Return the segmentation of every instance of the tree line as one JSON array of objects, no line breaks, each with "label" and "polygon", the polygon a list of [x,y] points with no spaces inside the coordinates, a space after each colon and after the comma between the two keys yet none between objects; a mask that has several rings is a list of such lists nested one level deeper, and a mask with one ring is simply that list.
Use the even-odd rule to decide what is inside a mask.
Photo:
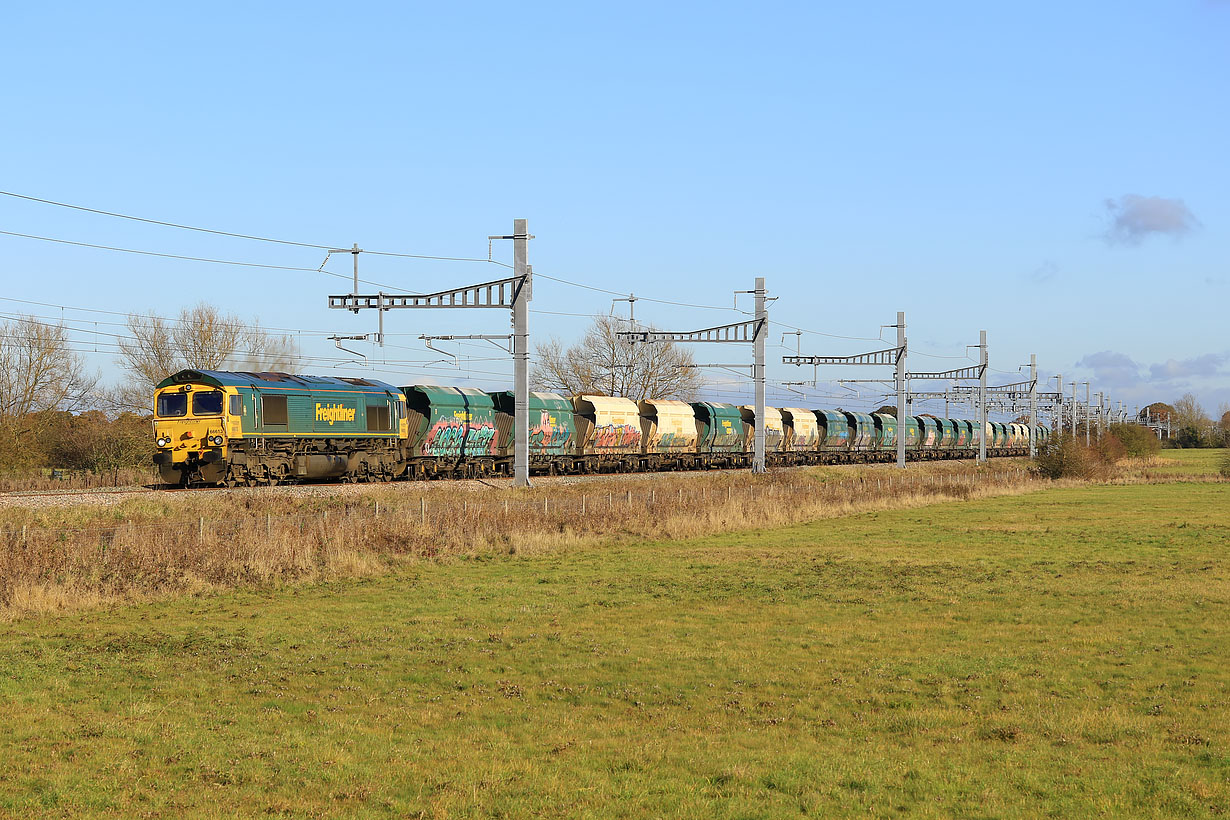
[{"label": "tree line", "polygon": [[122,377],[117,384],[104,384],[99,373],[90,369],[83,355],[74,348],[65,325],[22,314],[0,323],[0,472],[15,474],[53,466],[115,474],[122,468],[149,465],[152,446],[149,423],[154,385],[181,369],[291,370],[299,354],[293,337],[268,332],[255,320],[249,321],[202,302],[169,319],[151,313],[129,315],[125,333],[118,336],[116,362]]},{"label": "tree line", "polygon": [[1230,447],[1230,402],[1222,402],[1214,419],[1205,409],[1193,393],[1188,392],[1172,405],[1159,402],[1148,405],[1142,412],[1142,421],[1145,414],[1154,421],[1170,422],[1170,432],[1166,445],[1178,448],[1213,448]]}]

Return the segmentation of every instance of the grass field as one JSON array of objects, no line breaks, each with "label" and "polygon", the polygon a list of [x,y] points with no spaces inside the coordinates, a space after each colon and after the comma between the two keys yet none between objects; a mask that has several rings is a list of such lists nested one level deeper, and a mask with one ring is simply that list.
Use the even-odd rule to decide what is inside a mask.
[{"label": "grass field", "polygon": [[1178,449],[1174,450],[1162,450],[1158,457],[1161,462],[1158,466],[1149,468],[1158,474],[1184,476],[1217,475],[1222,464],[1230,452],[1225,449]]},{"label": "grass field", "polygon": [[418,564],[388,577],[258,594],[247,592],[0,623],[0,816],[190,816],[951,817],[1216,816],[1230,808],[1230,563],[1230,485],[1083,487],[861,515],[787,528],[677,542],[575,547],[536,557],[483,555]]}]

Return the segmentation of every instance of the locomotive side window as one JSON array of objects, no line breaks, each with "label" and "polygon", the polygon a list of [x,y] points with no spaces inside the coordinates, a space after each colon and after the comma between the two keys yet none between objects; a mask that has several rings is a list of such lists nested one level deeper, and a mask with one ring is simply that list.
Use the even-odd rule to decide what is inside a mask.
[{"label": "locomotive side window", "polygon": [[221,415],[223,407],[223,393],[219,391],[193,393],[192,404],[193,414],[197,416],[214,415]]},{"label": "locomotive side window", "polygon": [[369,404],[366,406],[367,432],[387,432],[391,431],[390,414],[388,404],[376,405]]},{"label": "locomotive side window", "polygon": [[188,399],[186,394],[182,393],[164,393],[158,396],[157,405],[157,415],[160,417],[172,417],[183,416],[187,414]]},{"label": "locomotive side window", "polygon": [[238,395],[231,395],[229,398],[229,414],[233,416],[239,416],[243,414],[242,398]]},{"label": "locomotive side window", "polygon": [[265,425],[288,425],[287,396],[263,395],[262,400],[262,409]]}]

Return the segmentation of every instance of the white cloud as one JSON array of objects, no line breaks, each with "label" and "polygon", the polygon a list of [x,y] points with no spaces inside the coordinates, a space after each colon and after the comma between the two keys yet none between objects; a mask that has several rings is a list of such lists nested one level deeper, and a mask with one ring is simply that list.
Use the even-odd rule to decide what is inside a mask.
[{"label": "white cloud", "polygon": [[1106,241],[1111,244],[1137,245],[1152,234],[1168,235],[1177,238],[1190,232],[1200,225],[1194,215],[1181,199],[1133,194],[1126,194],[1116,199],[1108,199],[1105,204],[1112,220],[1105,234]]}]

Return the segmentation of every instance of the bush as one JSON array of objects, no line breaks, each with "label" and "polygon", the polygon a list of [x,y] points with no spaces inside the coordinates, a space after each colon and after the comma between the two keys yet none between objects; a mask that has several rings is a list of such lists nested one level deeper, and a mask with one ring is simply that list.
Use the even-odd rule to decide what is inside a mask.
[{"label": "bush", "polygon": [[1067,433],[1062,433],[1051,438],[1039,451],[1034,460],[1034,471],[1041,476],[1052,479],[1067,478],[1095,479],[1107,477],[1112,471],[1111,462],[1102,455],[1097,448],[1087,446],[1080,440]]},{"label": "bush", "polygon": [[1108,433],[1095,443],[1095,448],[1102,461],[1108,464],[1115,464],[1128,455],[1126,445],[1114,434]]},{"label": "bush", "polygon": [[1175,443],[1177,448],[1183,449],[1200,448],[1203,444],[1199,431],[1194,427],[1182,427],[1175,436]]},{"label": "bush", "polygon": [[1115,437],[1122,445],[1127,455],[1134,457],[1149,457],[1155,455],[1160,451],[1162,444],[1161,440],[1147,427],[1137,424],[1112,424],[1109,428],[1109,434]]}]

